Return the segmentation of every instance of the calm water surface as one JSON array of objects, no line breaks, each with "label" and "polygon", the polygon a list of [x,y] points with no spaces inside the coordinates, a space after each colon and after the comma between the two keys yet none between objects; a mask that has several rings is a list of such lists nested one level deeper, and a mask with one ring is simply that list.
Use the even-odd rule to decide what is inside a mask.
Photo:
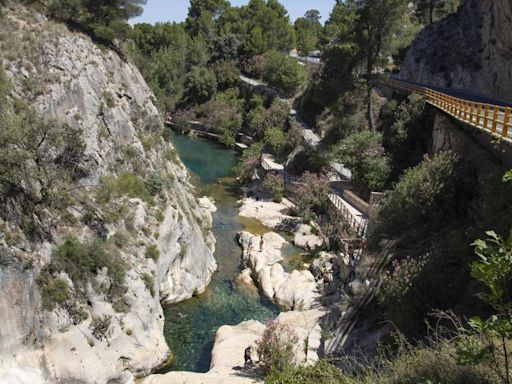
[{"label": "calm water surface", "polygon": [[213,216],[213,232],[217,241],[215,255],[218,267],[206,292],[187,301],[166,307],[164,334],[169,345],[176,358],[173,370],[183,370],[199,372],[205,372],[209,370],[211,355],[215,333],[220,326],[225,324],[234,325],[246,320],[253,319],[264,322],[276,316],[279,310],[269,301],[259,296],[257,292],[251,292],[236,286],[233,281],[240,271],[241,251],[235,237],[238,231],[245,229],[261,233],[269,231],[258,222],[238,217],[237,201],[242,197],[233,177],[233,168],[237,162],[237,153],[215,143],[183,135],[175,134],[172,140],[183,162],[196,177],[196,184],[201,194],[213,197],[218,210]]}]

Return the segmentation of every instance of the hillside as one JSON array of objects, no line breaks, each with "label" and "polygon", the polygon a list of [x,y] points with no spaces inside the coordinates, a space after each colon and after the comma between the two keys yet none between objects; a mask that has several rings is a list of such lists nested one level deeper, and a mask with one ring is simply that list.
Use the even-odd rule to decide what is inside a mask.
[{"label": "hillside", "polygon": [[[23,184],[18,193],[2,200],[0,247],[0,288],[3,293],[0,300],[0,351],[0,367],[11,380],[25,382],[126,382],[137,376],[147,374],[168,360],[171,354],[163,337],[163,314],[160,301],[174,302],[188,298],[205,289],[216,266],[213,254],[215,240],[209,230],[212,215],[197,204],[187,173],[171,144],[162,138],[161,118],[154,104],[154,98],[137,69],[111,50],[99,47],[89,38],[26,8],[17,6],[6,11],[0,32],[0,58],[12,88],[11,98],[28,102],[34,119],[41,119],[62,130],[59,135],[70,133],[76,142],[72,180],[62,182],[52,194],[66,197],[65,204],[46,203],[38,199],[40,184]],[[77,256],[80,270],[70,270],[61,255],[71,259]],[[102,269],[98,274],[85,263],[87,256]],[[117,293],[113,289],[117,278],[114,273],[125,274]],[[58,158],[61,149],[55,147],[49,159]],[[60,271],[58,279],[46,271]],[[104,253],[109,262],[101,261]]]}]

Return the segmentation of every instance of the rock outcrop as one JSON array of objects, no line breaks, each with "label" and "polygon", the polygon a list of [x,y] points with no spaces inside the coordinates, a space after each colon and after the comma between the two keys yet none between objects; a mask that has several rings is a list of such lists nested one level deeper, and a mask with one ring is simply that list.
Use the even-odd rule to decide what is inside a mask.
[{"label": "rock outcrop", "polygon": [[239,234],[239,243],[243,250],[243,260],[247,268],[242,272],[237,280],[241,281],[248,285],[247,280],[249,275],[264,295],[286,310],[306,310],[318,306],[320,296],[315,279],[309,270],[295,270],[291,273],[287,273],[279,262],[283,260],[280,249],[287,241],[278,234],[270,231],[262,236],[252,234],[244,231]]},{"label": "rock outcrop", "polygon": [[[211,206],[199,206],[193,196],[186,169],[177,157],[174,148],[161,137],[162,126],[153,95],[136,68],[116,53],[98,47],[85,35],[69,31],[66,27],[20,7],[7,11],[2,21],[2,40],[0,44],[0,60],[13,84],[13,96],[27,101],[46,118],[58,120],[80,130],[84,148],[80,164],[85,174],[73,182],[71,206],[59,211],[42,206],[33,220],[45,236],[30,238],[23,232],[14,214],[22,210],[14,199],[0,218],[0,348],[0,383],[83,383],[132,382],[135,377],[146,375],[169,360],[170,353],[163,336],[163,313],[160,301],[173,302],[186,299],[205,289],[216,267],[213,255],[215,241],[211,232]],[[114,244],[126,267],[125,292],[117,304],[96,288],[111,285],[106,271],[97,271],[97,277],[82,290],[63,272],[60,277],[77,298],[71,307],[80,309],[79,315],[58,304],[52,310],[44,310],[37,280],[40,273],[52,260],[55,247],[71,234],[84,241],[98,235]],[[104,202],[97,198],[98,189],[122,175],[136,176],[158,189],[150,201],[120,194]]]},{"label": "rock outcrop", "polygon": [[[152,375],[144,379],[141,384],[245,384],[262,382],[258,378],[261,372],[259,371],[257,357],[254,358],[255,365],[244,369],[244,352],[247,347],[252,346],[254,351],[256,350],[256,342],[262,338],[266,326],[256,320],[249,320],[234,326],[225,325],[219,328],[216,334],[210,369],[207,373],[173,372],[163,375]],[[314,309],[307,311],[293,311],[280,314],[275,321],[285,326],[298,336],[299,341],[294,350],[296,365],[312,364],[317,361],[322,348],[322,330],[319,324],[321,318],[326,313],[321,309]]]},{"label": "rock outcrop", "polygon": [[510,64],[512,60],[512,3],[508,0],[464,0],[458,11],[441,21],[431,24],[419,33],[409,49],[400,73],[400,77],[409,80],[430,85],[457,88],[495,97],[510,101],[512,97],[512,68]]}]

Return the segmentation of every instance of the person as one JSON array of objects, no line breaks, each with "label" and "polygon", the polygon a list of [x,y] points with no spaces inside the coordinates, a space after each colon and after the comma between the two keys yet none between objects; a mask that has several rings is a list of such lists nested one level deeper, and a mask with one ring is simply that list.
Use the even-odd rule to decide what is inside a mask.
[{"label": "person", "polygon": [[259,248],[260,248],[260,252],[264,251],[263,250],[263,246],[264,242],[263,236],[261,236]]},{"label": "person", "polygon": [[249,346],[245,349],[244,356],[245,363],[244,367],[247,368],[251,366],[252,366],[253,363],[251,355],[252,355],[252,346]]}]

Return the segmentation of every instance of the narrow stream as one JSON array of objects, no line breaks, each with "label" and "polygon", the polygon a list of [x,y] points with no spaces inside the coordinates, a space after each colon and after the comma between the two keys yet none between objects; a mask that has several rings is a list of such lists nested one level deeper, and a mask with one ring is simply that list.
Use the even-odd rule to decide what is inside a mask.
[{"label": "narrow stream", "polygon": [[253,319],[264,322],[276,316],[279,312],[278,308],[258,294],[236,286],[233,281],[240,271],[241,251],[235,237],[238,231],[246,229],[253,233],[263,233],[269,231],[257,221],[238,217],[237,200],[241,199],[241,193],[233,177],[233,168],[236,164],[238,156],[235,152],[215,143],[183,135],[175,134],[172,140],[183,162],[189,169],[196,179],[195,183],[201,195],[212,196],[219,211],[213,214],[213,232],[217,241],[215,256],[219,266],[206,292],[187,301],[166,307],[164,333],[168,344],[175,356],[175,363],[171,369],[201,372],[205,372],[209,369],[215,333],[220,326],[225,324],[234,325],[246,320]]}]

